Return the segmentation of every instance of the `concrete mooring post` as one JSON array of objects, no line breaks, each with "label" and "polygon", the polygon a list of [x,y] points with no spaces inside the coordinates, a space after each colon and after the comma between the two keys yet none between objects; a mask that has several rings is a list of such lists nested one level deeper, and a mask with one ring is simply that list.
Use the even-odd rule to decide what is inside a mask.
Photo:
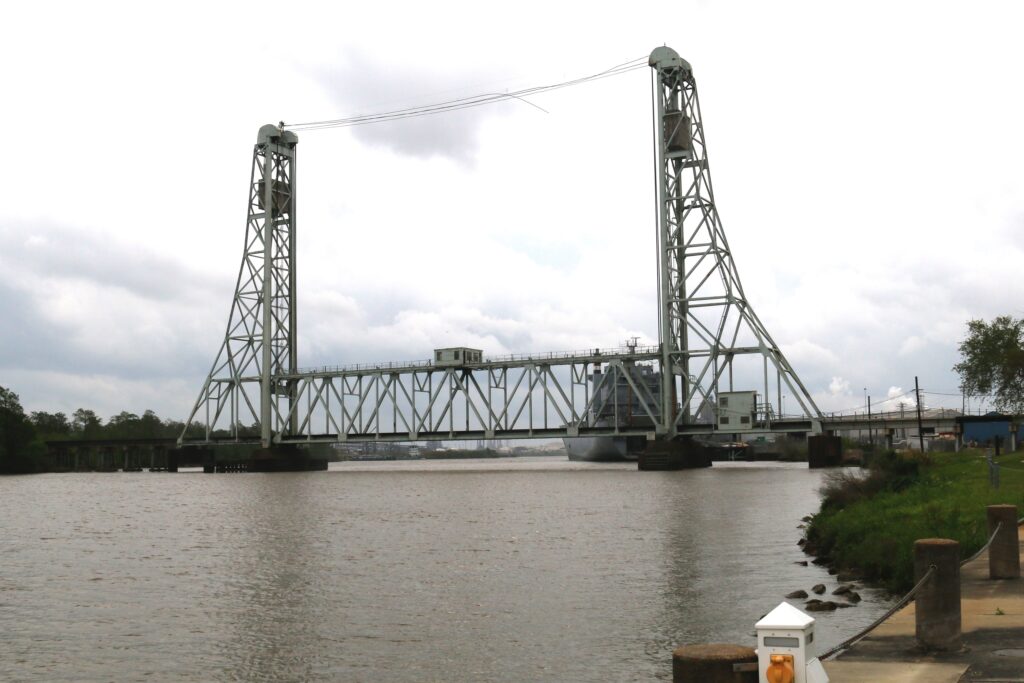
[{"label": "concrete mooring post", "polygon": [[990,579],[1020,579],[1020,566],[1018,521],[1018,510],[1016,505],[991,505],[986,508],[989,536],[995,535],[989,548],[989,573]]},{"label": "concrete mooring post", "polygon": [[935,567],[931,577],[921,588],[916,597],[916,636],[919,646],[927,650],[947,651],[960,649],[961,643],[960,544],[953,539],[918,539],[914,544],[914,570],[915,582],[919,582],[930,569]]},{"label": "concrete mooring post", "polygon": [[678,647],[673,653],[673,683],[758,683],[758,660],[756,652],[753,648],[730,644],[698,644]]}]

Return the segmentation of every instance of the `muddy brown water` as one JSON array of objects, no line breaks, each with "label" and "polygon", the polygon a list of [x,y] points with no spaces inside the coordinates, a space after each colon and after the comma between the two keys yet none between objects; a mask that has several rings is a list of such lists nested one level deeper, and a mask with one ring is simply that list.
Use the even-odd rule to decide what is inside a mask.
[{"label": "muddy brown water", "polygon": [[[718,464],[707,470],[641,473],[631,464],[572,463],[560,457],[493,460],[335,463],[328,472],[284,474],[127,473],[42,475],[0,478],[0,680],[37,681],[630,681],[671,680],[671,651],[676,644],[710,642],[753,644],[753,623],[792,590],[836,582],[821,567],[799,567],[799,519],[817,508],[821,474],[798,464]],[[823,649],[860,629],[889,606],[883,595],[864,589],[859,607],[818,614],[818,640]]]}]

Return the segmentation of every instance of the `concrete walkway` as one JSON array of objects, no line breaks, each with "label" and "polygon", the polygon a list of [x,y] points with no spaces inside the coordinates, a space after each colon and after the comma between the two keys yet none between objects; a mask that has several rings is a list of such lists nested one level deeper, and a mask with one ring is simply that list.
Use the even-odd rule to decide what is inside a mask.
[{"label": "concrete walkway", "polygon": [[847,651],[824,665],[832,683],[903,682],[953,683],[960,681],[982,683],[1024,683],[1024,580],[988,580],[988,556],[987,552],[961,568],[962,625],[964,648],[960,652],[926,656],[916,649],[915,632],[915,606],[912,602]]}]

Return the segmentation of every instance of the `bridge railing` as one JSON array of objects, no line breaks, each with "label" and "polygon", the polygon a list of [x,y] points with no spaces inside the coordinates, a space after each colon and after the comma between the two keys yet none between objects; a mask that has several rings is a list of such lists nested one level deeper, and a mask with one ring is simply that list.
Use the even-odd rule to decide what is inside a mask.
[{"label": "bridge railing", "polygon": [[564,351],[557,351],[537,353],[510,354],[485,358],[485,362],[526,362],[544,360],[560,360],[577,358],[607,356],[652,355],[659,353],[660,347],[656,345],[646,346],[607,348],[605,349],[593,348],[584,350]]},{"label": "bridge railing", "polygon": [[[839,422],[844,421],[854,422],[875,421],[882,422],[886,421],[917,420],[917,414],[916,409],[908,409],[904,411],[871,412],[870,416],[867,412],[843,413],[825,413],[826,420]],[[959,409],[943,408],[932,408],[923,410],[920,417],[924,420],[949,419],[962,416],[966,414]]]},{"label": "bridge railing", "polygon": [[433,366],[432,360],[416,360],[414,361],[400,361],[378,362],[329,366],[303,367],[298,370],[299,374],[314,374],[323,373],[346,372],[364,370],[379,370],[413,368],[428,368]]},{"label": "bridge railing", "polygon": [[[661,348],[656,345],[647,346],[604,348],[592,348],[584,350],[558,351],[501,355],[485,357],[482,363],[466,363],[470,366],[492,363],[524,362],[532,362],[550,360],[565,360],[605,356],[618,357],[633,355],[657,355]],[[299,374],[315,374],[358,371],[362,370],[373,371],[379,370],[434,367],[433,360],[422,360],[377,362],[328,366],[305,367],[299,369]]]}]

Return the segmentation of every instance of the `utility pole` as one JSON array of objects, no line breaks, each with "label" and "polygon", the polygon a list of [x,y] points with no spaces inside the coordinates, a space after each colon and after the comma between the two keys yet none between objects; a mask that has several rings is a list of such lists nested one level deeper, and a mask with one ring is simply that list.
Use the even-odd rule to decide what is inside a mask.
[{"label": "utility pole", "polygon": [[867,398],[868,421],[869,439],[869,444],[872,452],[874,448],[873,433],[872,423],[871,420],[872,416],[871,407],[871,398],[869,395]]},{"label": "utility pole", "polygon": [[921,410],[920,392],[919,389],[918,377],[915,375],[915,394],[917,406],[917,420],[919,435],[919,441],[921,452],[924,453],[924,445],[922,421]]}]

